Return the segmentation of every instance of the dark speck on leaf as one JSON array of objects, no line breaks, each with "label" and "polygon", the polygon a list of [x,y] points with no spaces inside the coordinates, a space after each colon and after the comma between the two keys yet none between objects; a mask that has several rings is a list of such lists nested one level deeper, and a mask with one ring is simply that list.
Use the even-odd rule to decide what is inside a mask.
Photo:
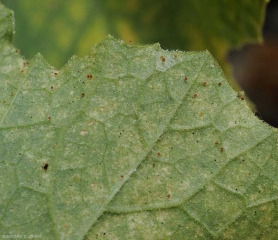
[{"label": "dark speck on leaf", "polygon": [[49,166],[49,164],[48,163],[44,163],[43,166],[42,166],[45,171],[47,171]]}]

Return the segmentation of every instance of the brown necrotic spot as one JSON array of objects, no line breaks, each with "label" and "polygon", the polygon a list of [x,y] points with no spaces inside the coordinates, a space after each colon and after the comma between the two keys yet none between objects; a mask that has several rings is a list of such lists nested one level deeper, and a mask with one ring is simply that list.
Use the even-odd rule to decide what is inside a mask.
[{"label": "brown necrotic spot", "polygon": [[203,82],[203,86],[206,86],[207,84],[207,82]]},{"label": "brown necrotic spot", "polygon": [[80,95],[83,97],[85,97],[85,93],[84,92]]},{"label": "brown necrotic spot", "polygon": [[195,98],[199,97],[197,96],[199,95],[195,93],[193,96]]},{"label": "brown necrotic spot", "polygon": [[185,83],[188,79],[187,77],[184,77],[184,78]]},{"label": "brown necrotic spot", "polygon": [[220,82],[219,81],[218,86],[221,86],[222,83]]},{"label": "brown necrotic spot", "polygon": [[93,78],[92,74],[88,74],[87,77],[88,79],[92,79]]},{"label": "brown necrotic spot", "polygon": [[244,100],[244,96],[243,93],[239,92],[238,91],[237,97],[241,99],[242,100]]}]

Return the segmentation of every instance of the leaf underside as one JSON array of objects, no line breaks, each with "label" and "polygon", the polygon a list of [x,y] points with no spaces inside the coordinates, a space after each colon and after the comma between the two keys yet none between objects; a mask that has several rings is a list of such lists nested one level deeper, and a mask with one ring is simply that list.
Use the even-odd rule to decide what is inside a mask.
[{"label": "leaf underside", "polygon": [[30,62],[26,62],[12,45],[13,23],[12,12],[0,6],[0,192],[0,235],[41,235],[43,239],[273,239],[278,235],[277,204],[278,195],[277,130],[258,120],[247,106],[243,95],[234,91],[228,84],[219,66],[208,52],[173,52],[162,50],[158,44],[143,46],[130,46],[109,36],[95,47],[88,56],[81,58],[73,57],[64,68],[58,71],[49,65],[39,53]]}]

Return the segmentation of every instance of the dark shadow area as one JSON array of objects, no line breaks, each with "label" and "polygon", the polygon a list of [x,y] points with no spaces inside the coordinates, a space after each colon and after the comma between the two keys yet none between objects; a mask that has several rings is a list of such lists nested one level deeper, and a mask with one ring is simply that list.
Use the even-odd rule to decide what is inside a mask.
[{"label": "dark shadow area", "polygon": [[275,127],[278,127],[278,1],[272,1],[268,4],[263,31],[263,36],[264,40],[263,44],[250,44],[245,46],[238,50],[232,50],[228,55],[228,61],[232,64],[233,70],[233,76],[249,98],[256,106],[257,112],[257,116],[265,121],[269,124]]}]

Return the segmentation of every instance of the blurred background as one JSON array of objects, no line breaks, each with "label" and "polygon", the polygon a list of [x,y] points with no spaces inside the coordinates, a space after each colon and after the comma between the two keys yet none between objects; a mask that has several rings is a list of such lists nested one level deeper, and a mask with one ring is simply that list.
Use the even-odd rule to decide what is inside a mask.
[{"label": "blurred background", "polygon": [[[277,44],[278,34],[278,24],[277,1],[272,0],[267,6],[267,0],[204,0],[200,1],[192,0],[116,0],[46,0],[42,1],[26,0],[0,0],[6,6],[15,11],[15,31],[14,44],[27,59],[31,58],[38,52],[42,53],[47,60],[56,68],[62,68],[72,55],[83,56],[89,53],[91,48],[109,34],[121,39],[128,44],[147,44],[159,42],[162,48],[171,50],[176,49],[187,51],[208,49],[220,64],[233,87],[237,89],[242,88],[253,102],[258,116],[273,126],[278,126],[278,48]],[[265,18],[265,9],[268,10]]]},{"label": "blurred background", "polygon": [[245,92],[249,98],[255,105],[257,116],[273,126],[278,127],[278,1],[272,0],[267,6],[265,19],[262,31],[264,42],[261,44],[245,44],[242,48],[235,50],[231,50],[228,54],[228,60],[231,64],[233,68],[233,77]]}]

